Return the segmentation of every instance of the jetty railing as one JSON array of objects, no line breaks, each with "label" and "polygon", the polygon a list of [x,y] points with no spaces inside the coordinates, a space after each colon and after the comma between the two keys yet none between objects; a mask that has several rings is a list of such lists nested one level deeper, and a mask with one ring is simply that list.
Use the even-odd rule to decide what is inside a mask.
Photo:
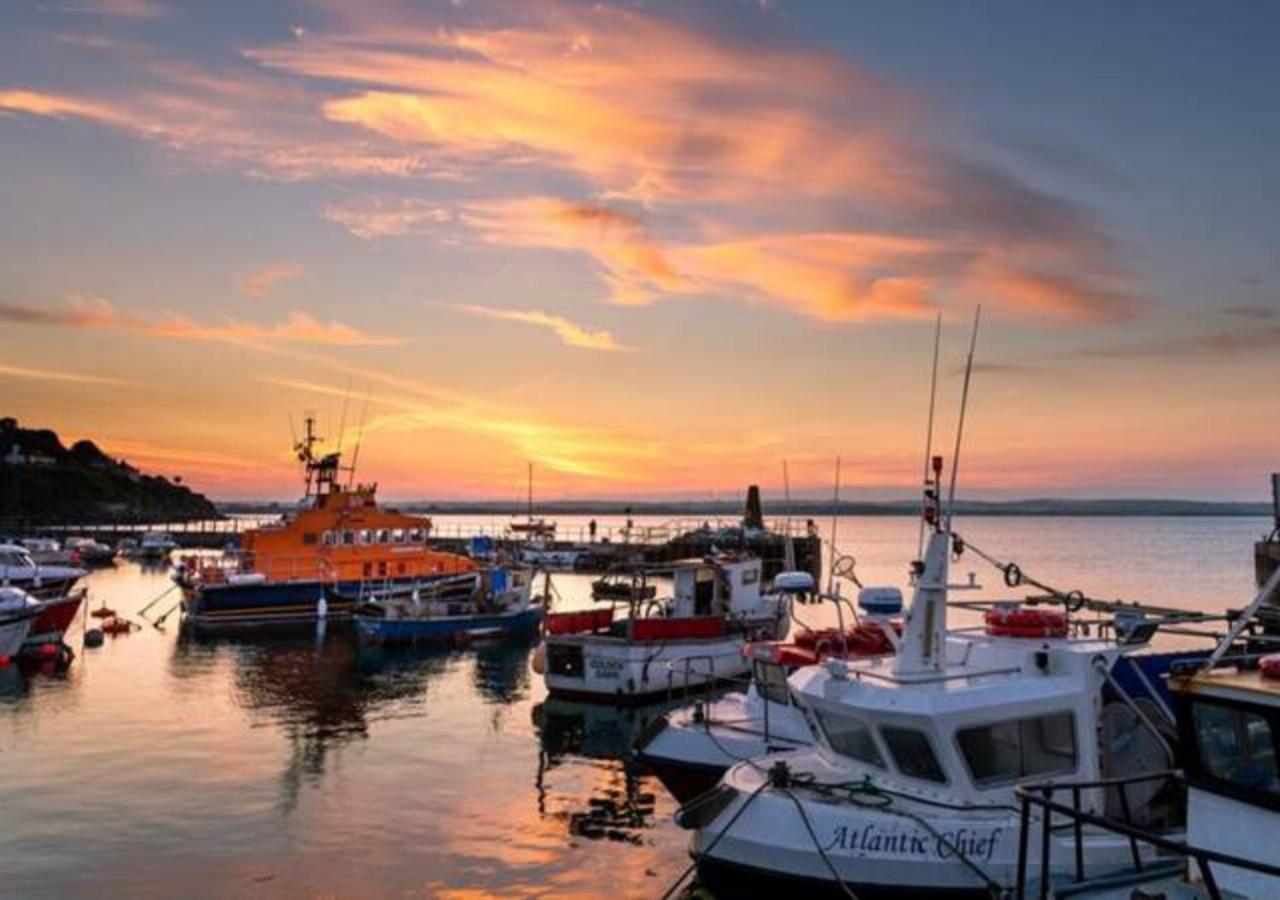
[{"label": "jetty railing", "polygon": [[[223,518],[168,521],[142,521],[131,519],[79,522],[22,518],[0,519],[0,536],[24,537],[45,536],[57,538],[80,536],[117,541],[127,538],[137,538],[149,531],[161,531],[171,534],[182,543],[197,538],[202,545],[231,542],[245,531],[283,521],[283,514],[237,515]],[[722,536],[727,545],[743,534],[740,519],[710,516],[676,518],[659,522],[644,521],[621,524],[614,522],[585,522],[557,523],[554,531],[545,538],[553,543],[647,545],[663,544],[685,536]],[[511,526],[521,524],[518,517],[485,520],[441,519],[425,514],[413,514],[430,523],[430,537],[439,540],[467,540],[481,538],[509,542],[526,542],[539,540],[513,531]],[[766,521],[766,529],[776,535],[804,538],[812,535],[814,526],[804,520],[779,518]]]}]

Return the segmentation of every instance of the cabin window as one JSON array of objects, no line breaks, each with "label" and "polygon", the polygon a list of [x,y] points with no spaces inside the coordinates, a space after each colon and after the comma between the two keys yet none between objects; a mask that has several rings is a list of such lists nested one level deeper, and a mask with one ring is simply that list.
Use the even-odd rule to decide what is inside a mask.
[{"label": "cabin window", "polygon": [[815,717],[829,745],[839,754],[884,769],[885,764],[872,735],[870,728],[859,719],[837,713],[815,710]]},{"label": "cabin window", "polygon": [[758,582],[760,574],[758,570],[754,569],[747,569],[742,574],[741,584],[744,586],[752,585]]},{"label": "cabin window", "polygon": [[1194,700],[1191,707],[1197,758],[1192,765],[1193,773],[1225,786],[1246,792],[1255,799],[1264,793],[1271,802],[1280,801],[1280,769],[1277,765],[1275,731],[1271,722],[1259,711],[1237,706],[1228,706]]},{"label": "cabin window", "polygon": [[405,562],[401,561],[397,563],[397,574],[402,575],[406,574],[406,567]]},{"label": "cabin window", "polygon": [[372,576],[372,562],[364,562],[362,568],[362,573],[363,577],[367,578]]},{"label": "cabin window", "polygon": [[358,539],[360,544],[367,545],[374,543],[374,533],[368,529],[361,529],[358,533]]},{"label": "cabin window", "polygon": [[782,666],[761,661],[754,661],[754,678],[757,690],[764,699],[778,704],[789,705],[790,697],[786,677],[786,671]]},{"label": "cabin window", "polygon": [[880,733],[898,770],[903,774],[911,777],[945,784],[948,780],[933,750],[931,742],[925,733],[916,729],[900,727],[881,727]]},{"label": "cabin window", "polygon": [[331,531],[326,531],[322,533],[322,544],[325,546],[333,546],[335,543],[335,533]]},{"label": "cabin window", "polygon": [[303,532],[303,544],[306,546],[312,546],[316,544],[318,540],[318,535],[313,532]]},{"label": "cabin window", "polygon": [[414,528],[409,531],[409,539],[410,543],[421,543],[423,540],[423,530]]},{"label": "cabin window", "polygon": [[383,529],[378,532],[378,543],[383,544],[387,544],[391,543],[391,531],[388,529]]},{"label": "cabin window", "polygon": [[352,531],[344,531],[342,534],[342,544],[346,546],[350,546],[355,544],[355,533]]},{"label": "cabin window", "polygon": [[388,570],[386,561],[380,561],[378,564],[378,573],[380,577],[386,577]]},{"label": "cabin window", "polygon": [[404,529],[392,529],[392,542],[396,544],[402,544],[405,540],[405,533]]},{"label": "cabin window", "polygon": [[957,741],[975,783],[983,787],[1013,782],[1028,777],[1073,772],[1076,767],[1076,748],[1074,715],[1070,712],[1061,712],[1048,715],[1001,722],[957,731]]}]

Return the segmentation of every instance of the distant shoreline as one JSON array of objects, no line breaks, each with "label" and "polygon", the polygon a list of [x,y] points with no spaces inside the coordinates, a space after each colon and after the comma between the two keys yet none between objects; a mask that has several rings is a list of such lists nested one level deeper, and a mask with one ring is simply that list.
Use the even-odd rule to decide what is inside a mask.
[{"label": "distant shoreline", "polygon": [[[1033,499],[1013,501],[957,501],[956,512],[967,516],[1086,517],[1236,517],[1271,518],[1272,506],[1266,502],[1116,499],[1100,500]],[[664,501],[587,500],[581,501],[549,501],[536,504],[537,516],[567,515],[700,517],[740,517],[743,505],[737,501]],[[918,515],[920,508],[919,501],[845,502],[836,505],[829,501],[794,501],[789,504],[775,500],[765,500],[766,516],[819,517],[835,514],[847,516],[885,516]],[[528,509],[520,503],[496,501],[389,501],[385,504],[405,511],[451,515],[524,515]],[[229,502],[216,504],[223,514],[266,514],[291,508],[292,504],[264,502]]]}]

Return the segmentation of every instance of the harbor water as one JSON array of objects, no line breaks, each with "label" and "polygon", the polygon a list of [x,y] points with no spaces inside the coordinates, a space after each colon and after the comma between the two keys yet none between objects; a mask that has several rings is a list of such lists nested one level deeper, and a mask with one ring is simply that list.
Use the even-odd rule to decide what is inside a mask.
[{"label": "harbor water", "polygon": [[[359,645],[350,629],[339,625],[270,637],[252,634],[208,639],[185,634],[175,611],[160,630],[149,626],[83,649],[79,620],[67,634],[78,656],[66,674],[25,676],[13,667],[0,669],[0,893],[5,896],[192,897],[278,897],[660,896],[688,865],[688,836],[671,822],[676,805],[657,781],[635,770],[624,758],[631,739],[661,707],[622,710],[549,699],[531,667],[532,643],[484,643],[465,649],[380,649]],[[975,517],[955,525],[970,542],[1048,584],[1089,594],[1199,610],[1243,606],[1253,595],[1252,545],[1270,523],[1248,518],[1061,518]],[[841,519],[836,543],[855,559],[862,583],[904,585],[907,562],[916,554],[918,523],[909,516]],[[130,617],[171,586],[166,570],[122,562],[89,577],[90,601]],[[972,569],[983,588],[964,599],[1012,597],[999,575],[970,553],[955,567],[961,580]],[[553,579],[559,609],[589,607],[591,576],[564,574]],[[834,623],[829,608],[804,607],[799,618],[814,626]],[[175,591],[153,606],[153,619],[178,599]],[[586,524],[561,516],[566,527]]]}]

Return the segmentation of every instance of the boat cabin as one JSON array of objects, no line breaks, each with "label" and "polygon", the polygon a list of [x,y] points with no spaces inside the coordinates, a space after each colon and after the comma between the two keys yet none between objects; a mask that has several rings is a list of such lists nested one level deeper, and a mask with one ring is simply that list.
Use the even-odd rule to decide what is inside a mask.
[{"label": "boat cabin", "polygon": [[684,560],[676,563],[673,572],[673,592],[669,615],[677,618],[700,617],[722,617],[732,614],[753,615],[761,606],[762,561],[757,557],[721,555],[704,559]]},{"label": "boat cabin", "polygon": [[[308,581],[353,582],[375,580],[407,580],[476,571],[476,562],[465,557],[432,549],[427,543],[430,532],[430,520],[378,507],[373,486],[358,486],[350,490],[335,487],[329,492],[316,495],[314,503],[276,524],[253,529],[243,535],[239,564],[242,571],[263,576],[268,581]],[[206,582],[216,579],[216,571],[207,569],[201,573]]]},{"label": "boat cabin", "polygon": [[[1187,844],[1250,860],[1274,861],[1276,835],[1280,825],[1280,681],[1258,670],[1223,669],[1198,672],[1186,677],[1172,676],[1170,684],[1176,706],[1188,788],[1187,811]],[[1213,864],[1214,877],[1220,889],[1251,897],[1280,896],[1280,877],[1232,866]]]},{"label": "boat cabin", "polygon": [[[1102,722],[1104,676],[1097,661],[1109,669],[1122,651],[1112,642],[1084,639],[1033,640],[962,633],[947,637],[945,666],[936,673],[915,676],[898,673],[893,656],[838,660],[799,671],[789,682],[810,715],[823,752],[834,765],[854,769],[850,781],[870,775],[877,783],[894,782],[919,794],[944,796],[950,802],[989,804],[1009,802],[1017,784],[1043,779],[1098,779],[1106,763],[1100,756],[1097,735]],[[1092,803],[1098,808],[1106,801],[1099,791]]]}]

